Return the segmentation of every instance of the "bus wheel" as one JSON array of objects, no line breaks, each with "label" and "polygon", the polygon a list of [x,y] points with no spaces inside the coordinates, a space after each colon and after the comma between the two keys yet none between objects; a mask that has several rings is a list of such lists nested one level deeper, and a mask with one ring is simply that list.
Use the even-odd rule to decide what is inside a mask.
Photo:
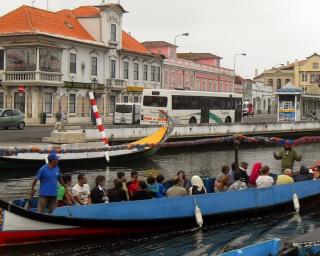
[{"label": "bus wheel", "polygon": [[231,123],[232,121],[231,117],[229,116],[227,116],[225,120],[225,123]]},{"label": "bus wheel", "polygon": [[196,124],[197,122],[197,121],[195,117],[191,117],[189,120],[189,124]]}]

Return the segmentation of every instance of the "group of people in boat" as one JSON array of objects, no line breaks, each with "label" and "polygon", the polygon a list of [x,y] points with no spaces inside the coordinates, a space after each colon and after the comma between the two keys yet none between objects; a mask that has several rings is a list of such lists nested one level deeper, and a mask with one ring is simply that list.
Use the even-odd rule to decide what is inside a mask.
[{"label": "group of people in boat", "polygon": [[[47,210],[50,214],[57,206],[72,205],[84,205],[94,203],[108,203],[132,200],[141,200],[155,198],[181,196],[201,194],[206,194],[207,190],[203,180],[199,176],[195,175],[189,181],[183,171],[179,171],[173,179],[166,181],[163,175],[160,174],[156,176],[151,175],[147,177],[146,181],[139,179],[138,171],[132,171],[129,182],[125,177],[125,173],[121,171],[117,172],[117,177],[113,182],[113,188],[106,190],[106,178],[102,175],[96,176],[94,188],[90,189],[85,174],[79,174],[76,185],[72,186],[72,179],[70,175],[66,175],[62,176],[58,165],[60,157],[53,152],[48,157],[48,163],[40,168],[32,183],[31,198],[35,193],[35,186],[39,180],[40,184],[37,212],[43,213]],[[319,179],[320,175],[320,164],[314,167],[312,171],[303,166],[300,169],[300,173],[294,177],[292,169],[294,161],[300,161],[302,157],[298,155],[291,145],[286,144],[283,150],[274,155],[275,159],[282,159],[281,166],[282,170],[279,176],[270,173],[270,168],[266,165],[263,166],[261,162],[256,162],[253,166],[249,176],[247,172],[248,168],[248,162],[241,162],[239,166],[235,163],[230,166],[226,165],[221,167],[221,174],[215,180],[211,186],[215,192],[224,192],[245,189],[249,187],[264,188],[269,187],[275,184],[280,185],[312,179]]]}]

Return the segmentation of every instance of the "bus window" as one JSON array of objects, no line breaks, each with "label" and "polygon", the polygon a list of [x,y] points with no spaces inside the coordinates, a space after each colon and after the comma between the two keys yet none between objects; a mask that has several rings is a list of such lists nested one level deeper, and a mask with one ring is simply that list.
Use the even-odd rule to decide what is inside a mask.
[{"label": "bus window", "polygon": [[155,107],[167,107],[167,101],[168,101],[167,97],[159,96],[144,96],[143,100],[143,104],[144,106]]},{"label": "bus window", "polygon": [[132,106],[130,105],[116,105],[116,112],[119,113],[131,113],[132,111]]}]

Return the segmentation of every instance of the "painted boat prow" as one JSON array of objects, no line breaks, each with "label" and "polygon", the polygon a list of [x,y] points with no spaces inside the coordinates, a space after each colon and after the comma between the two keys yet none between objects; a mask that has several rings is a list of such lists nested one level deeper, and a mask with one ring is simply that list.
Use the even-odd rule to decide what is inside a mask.
[{"label": "painted boat prow", "polygon": [[281,246],[281,240],[277,238],[271,240],[256,244],[252,245],[239,249],[233,250],[219,255],[221,256],[276,256],[279,254]]}]

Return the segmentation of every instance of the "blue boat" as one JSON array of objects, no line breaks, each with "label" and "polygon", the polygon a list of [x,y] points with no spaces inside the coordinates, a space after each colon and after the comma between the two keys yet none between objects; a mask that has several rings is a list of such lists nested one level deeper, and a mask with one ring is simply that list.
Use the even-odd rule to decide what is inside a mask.
[{"label": "blue boat", "polygon": [[258,189],[252,188],[233,192],[213,193],[202,195],[154,199],[104,204],[99,204],[82,206],[62,207],[55,209],[52,215],[38,213],[24,208],[24,203],[18,202],[6,202],[0,199],[0,245],[5,245],[29,243],[68,239],[75,239],[80,237],[107,236],[117,236],[153,232],[167,231],[197,227],[203,221],[204,225],[217,225],[262,216],[271,215],[280,212],[294,212],[293,198],[296,193],[302,207],[313,206],[320,202],[320,183],[318,179],[290,184]]},{"label": "blue boat", "polygon": [[275,256],[279,255],[284,256],[313,256],[320,255],[320,230],[319,228],[315,230],[304,235],[300,236],[293,240],[289,242],[282,244],[280,239],[276,238],[275,239],[252,245],[239,249],[233,250],[222,254],[219,256]]},{"label": "blue boat", "polygon": [[271,240],[256,244],[239,249],[233,250],[222,254],[219,256],[275,256],[279,255],[281,247],[281,240],[279,239],[275,239]]}]

